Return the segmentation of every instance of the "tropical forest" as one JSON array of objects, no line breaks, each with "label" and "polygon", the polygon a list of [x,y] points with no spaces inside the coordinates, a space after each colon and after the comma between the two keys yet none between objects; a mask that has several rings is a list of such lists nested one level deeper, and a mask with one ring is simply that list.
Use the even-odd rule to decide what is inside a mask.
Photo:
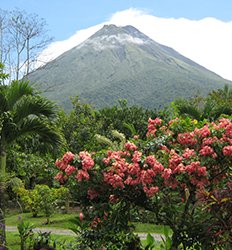
[{"label": "tropical forest", "polygon": [[[12,17],[11,23],[7,26],[15,37],[14,56],[8,57],[15,61],[4,60],[2,47],[0,70],[0,249],[25,250],[38,249],[79,250],[178,250],[192,249],[219,250],[232,250],[232,89],[230,83],[212,90],[203,96],[199,94],[186,98],[176,96],[172,101],[161,107],[147,108],[141,105],[130,104],[130,100],[118,98],[117,103],[99,108],[90,103],[86,102],[77,95],[70,98],[71,107],[69,111],[47,97],[26,77],[30,72],[35,46],[28,47],[36,32],[24,33],[31,27],[43,28],[43,23],[33,22],[37,17],[32,17],[19,10]],[[20,58],[25,52],[25,61]],[[43,45],[37,42],[37,48]],[[49,40],[43,39],[45,45]],[[29,26],[22,26],[28,22]]]}]

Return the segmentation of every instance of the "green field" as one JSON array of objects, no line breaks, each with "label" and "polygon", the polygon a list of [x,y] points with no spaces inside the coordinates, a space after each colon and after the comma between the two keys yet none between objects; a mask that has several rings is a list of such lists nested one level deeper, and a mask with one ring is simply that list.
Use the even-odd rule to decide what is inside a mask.
[{"label": "green field", "polygon": [[[42,216],[39,216],[35,218],[32,217],[31,213],[21,213],[11,212],[6,215],[6,226],[17,226],[20,218],[31,223],[37,228],[59,229],[68,229],[75,225],[75,219],[77,218],[77,214],[73,213],[67,214],[54,214],[51,218],[51,224],[45,224],[46,218]],[[152,233],[163,234],[163,226],[155,225],[147,223],[141,223],[137,222],[132,224],[135,226],[135,233]],[[18,232],[7,232],[7,241],[9,250],[16,250],[20,249],[20,240]],[[63,241],[67,242],[75,239],[75,236],[61,235],[51,234],[51,239],[58,241]],[[159,244],[157,241],[157,249],[160,249]],[[145,244],[145,240],[142,240],[142,243]],[[59,247],[56,248],[59,249]]]}]

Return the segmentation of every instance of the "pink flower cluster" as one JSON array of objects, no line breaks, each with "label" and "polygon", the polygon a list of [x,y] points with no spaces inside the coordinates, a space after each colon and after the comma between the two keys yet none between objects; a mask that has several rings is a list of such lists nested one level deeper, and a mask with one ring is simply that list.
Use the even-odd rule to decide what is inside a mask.
[{"label": "pink flower cluster", "polygon": [[203,146],[199,152],[200,155],[203,156],[212,156],[214,159],[215,157],[216,159],[217,155],[214,151],[212,147],[205,145],[207,146]]},{"label": "pink flower cluster", "polygon": [[160,125],[161,127],[162,121],[160,118],[155,118],[154,120],[150,118],[149,117],[148,124],[148,129],[147,136],[153,135],[151,136],[156,136],[157,129]]},{"label": "pink flower cluster", "polygon": [[232,146],[225,146],[222,150],[224,156],[232,156]]},{"label": "pink flower cluster", "polygon": [[194,134],[198,136],[200,138],[204,138],[210,136],[211,132],[208,126],[209,125],[204,125],[202,128],[198,129],[197,128],[194,130]]},{"label": "pink flower cluster", "polygon": [[67,181],[68,177],[69,176],[76,171],[76,168],[74,166],[70,165],[74,159],[75,155],[74,154],[70,152],[66,152],[63,156],[61,160],[57,160],[55,163],[55,165],[61,172],[58,173],[55,177],[55,179],[59,181],[62,185],[63,184]]},{"label": "pink flower cluster", "polygon": [[88,170],[92,169],[94,166],[94,160],[92,159],[90,154],[86,151],[81,151],[79,154],[79,158],[81,162],[81,169],[78,170],[75,178],[76,178],[77,181],[80,182],[84,180],[88,180],[87,181],[91,178],[90,177]]},{"label": "pink flower cluster", "polygon": [[192,132],[186,132],[188,133],[183,133],[179,134],[177,139],[180,144],[185,145],[195,145],[197,142],[197,140],[194,133]]},{"label": "pink flower cluster", "polygon": [[[135,150],[132,154],[128,154],[128,152],[119,151],[112,153],[110,150],[108,153],[108,157],[103,159],[103,162],[107,165],[107,170],[103,172],[104,182],[115,188],[125,189],[127,185],[128,186],[136,186],[141,185],[145,193],[150,197],[158,191],[158,187],[154,185],[154,182],[156,175],[162,173],[164,167],[156,160],[154,156],[149,156],[144,160],[144,164],[141,163],[142,157],[142,152]],[[131,147],[127,147],[128,150],[131,150]]]},{"label": "pink flower cluster", "polygon": [[[66,152],[62,158],[61,160],[57,160],[55,163],[56,167],[61,171],[55,177],[55,179],[59,181],[63,184],[67,181],[68,177],[72,175],[72,174],[76,174],[75,177],[78,182],[80,182],[84,180],[89,180],[90,176],[88,170],[92,169],[94,166],[94,162],[90,155],[87,151],[83,151],[78,154],[80,155],[76,155],[76,162],[74,162],[75,156],[74,154],[70,152]],[[81,164],[77,166],[75,166],[77,161],[79,160]]]},{"label": "pink flower cluster", "polygon": [[[164,188],[170,188],[179,190],[183,193],[185,188],[196,190],[207,186],[210,180],[224,178],[225,174],[219,176],[220,170],[225,162],[228,165],[227,159],[231,159],[232,153],[232,122],[228,119],[223,118],[216,123],[209,123],[199,128],[187,129],[178,134],[174,128],[181,120],[175,119],[165,126],[160,118],[152,119],[150,118],[148,122],[148,141],[157,141],[157,136],[161,143],[156,147],[140,148],[141,142],[137,141],[137,144],[129,141],[125,143],[123,150],[119,151],[108,151],[107,154],[102,153],[101,157],[102,161],[97,168],[93,171],[95,164],[91,154],[86,151],[81,152],[75,156],[71,152],[67,152],[61,160],[56,161],[56,165],[61,172],[57,174],[56,179],[63,183],[65,183],[70,175],[74,174],[77,182],[89,181],[90,185],[88,189],[87,196],[91,200],[96,198],[101,195],[95,189],[91,187],[91,180],[90,176],[97,174],[101,176],[99,185],[103,184],[111,190],[123,190],[123,192],[129,190],[142,190],[149,198],[153,196]],[[110,200],[114,201],[118,201],[118,196],[112,193]]]},{"label": "pink flower cluster", "polygon": [[137,150],[137,146],[133,143],[128,141],[128,142],[125,143],[124,148],[128,151],[133,151]]}]

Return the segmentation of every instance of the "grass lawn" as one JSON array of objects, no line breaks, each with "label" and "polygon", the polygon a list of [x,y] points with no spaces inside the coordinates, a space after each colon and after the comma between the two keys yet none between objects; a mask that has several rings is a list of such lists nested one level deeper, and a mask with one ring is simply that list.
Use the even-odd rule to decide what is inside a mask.
[{"label": "grass lawn", "polygon": [[[141,223],[137,222],[132,224],[136,225],[135,226],[135,232],[140,233],[152,233],[163,234],[164,228],[164,226],[160,225],[151,224],[147,223]],[[172,231],[171,230],[169,227],[167,227],[169,231],[170,235]]]},{"label": "grass lawn", "polygon": [[50,219],[51,223],[49,224],[45,224],[46,220],[46,218],[42,216],[35,217],[32,217],[31,213],[24,213],[18,214],[20,213],[14,214],[16,213],[9,213],[11,214],[6,214],[6,225],[9,226],[17,226],[18,220],[19,222],[19,217],[20,217],[26,221],[29,221],[30,223],[35,225],[35,227],[41,228],[45,227],[46,228],[55,228],[68,229],[72,226],[74,225],[76,216],[78,215],[74,214],[54,214]]},{"label": "grass lawn", "polygon": [[[35,225],[35,227],[42,228],[53,228],[68,229],[74,225],[75,225],[75,219],[79,216],[76,214],[53,214],[50,220],[52,222],[49,224],[45,224],[46,220],[46,218],[42,216],[39,216],[35,218],[32,217],[31,213],[21,213],[23,214],[15,213],[11,213],[6,215],[6,225],[11,226],[17,226],[18,220],[19,220],[19,216],[25,220],[25,221],[29,221],[30,223]],[[135,232],[142,233],[154,233],[163,234],[163,226],[146,223],[141,223],[137,222],[132,224],[136,225],[135,226]],[[170,232],[171,234],[171,229]]]},{"label": "grass lawn", "polygon": [[[32,217],[31,213],[12,213],[12,212],[6,215],[6,226],[17,226],[19,218],[20,217],[26,221],[28,221],[36,227],[39,228],[43,228],[68,229],[74,225],[75,225],[75,220],[79,214],[53,214],[50,220],[52,222],[49,224],[45,224],[46,218],[42,216],[39,216],[35,218]],[[135,233],[152,233],[163,234],[163,226],[156,225],[147,223],[141,223],[137,222],[133,223],[135,227]],[[7,232],[7,239],[9,250],[20,250],[20,240],[19,236],[17,232]],[[61,241],[65,240],[68,241],[76,239],[72,236],[62,235],[58,235],[52,234],[52,239],[61,240]],[[160,243],[157,243],[157,247],[153,250],[160,249]],[[142,240],[142,243],[145,243],[145,240]],[[170,232],[171,234],[171,229]]]}]

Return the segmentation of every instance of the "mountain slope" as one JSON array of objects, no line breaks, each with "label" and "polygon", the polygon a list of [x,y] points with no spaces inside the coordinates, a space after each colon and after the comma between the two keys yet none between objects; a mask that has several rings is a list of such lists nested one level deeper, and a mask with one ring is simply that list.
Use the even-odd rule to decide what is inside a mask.
[{"label": "mountain slope", "polygon": [[74,97],[78,95],[81,100],[90,103],[99,108],[116,103],[118,99],[127,99],[130,104],[142,105],[147,108],[159,108],[179,97],[191,97],[199,94],[205,95],[213,89],[221,88],[226,84],[232,84],[224,79],[187,58],[181,55],[173,49],[155,42],[132,26],[118,27],[114,25],[105,25],[105,26],[81,44],[66,52],[54,60],[48,63],[43,67],[30,74],[28,77],[31,82],[35,82],[40,90],[45,91],[45,95],[49,98],[56,101],[66,109],[71,109],[70,96]]}]

